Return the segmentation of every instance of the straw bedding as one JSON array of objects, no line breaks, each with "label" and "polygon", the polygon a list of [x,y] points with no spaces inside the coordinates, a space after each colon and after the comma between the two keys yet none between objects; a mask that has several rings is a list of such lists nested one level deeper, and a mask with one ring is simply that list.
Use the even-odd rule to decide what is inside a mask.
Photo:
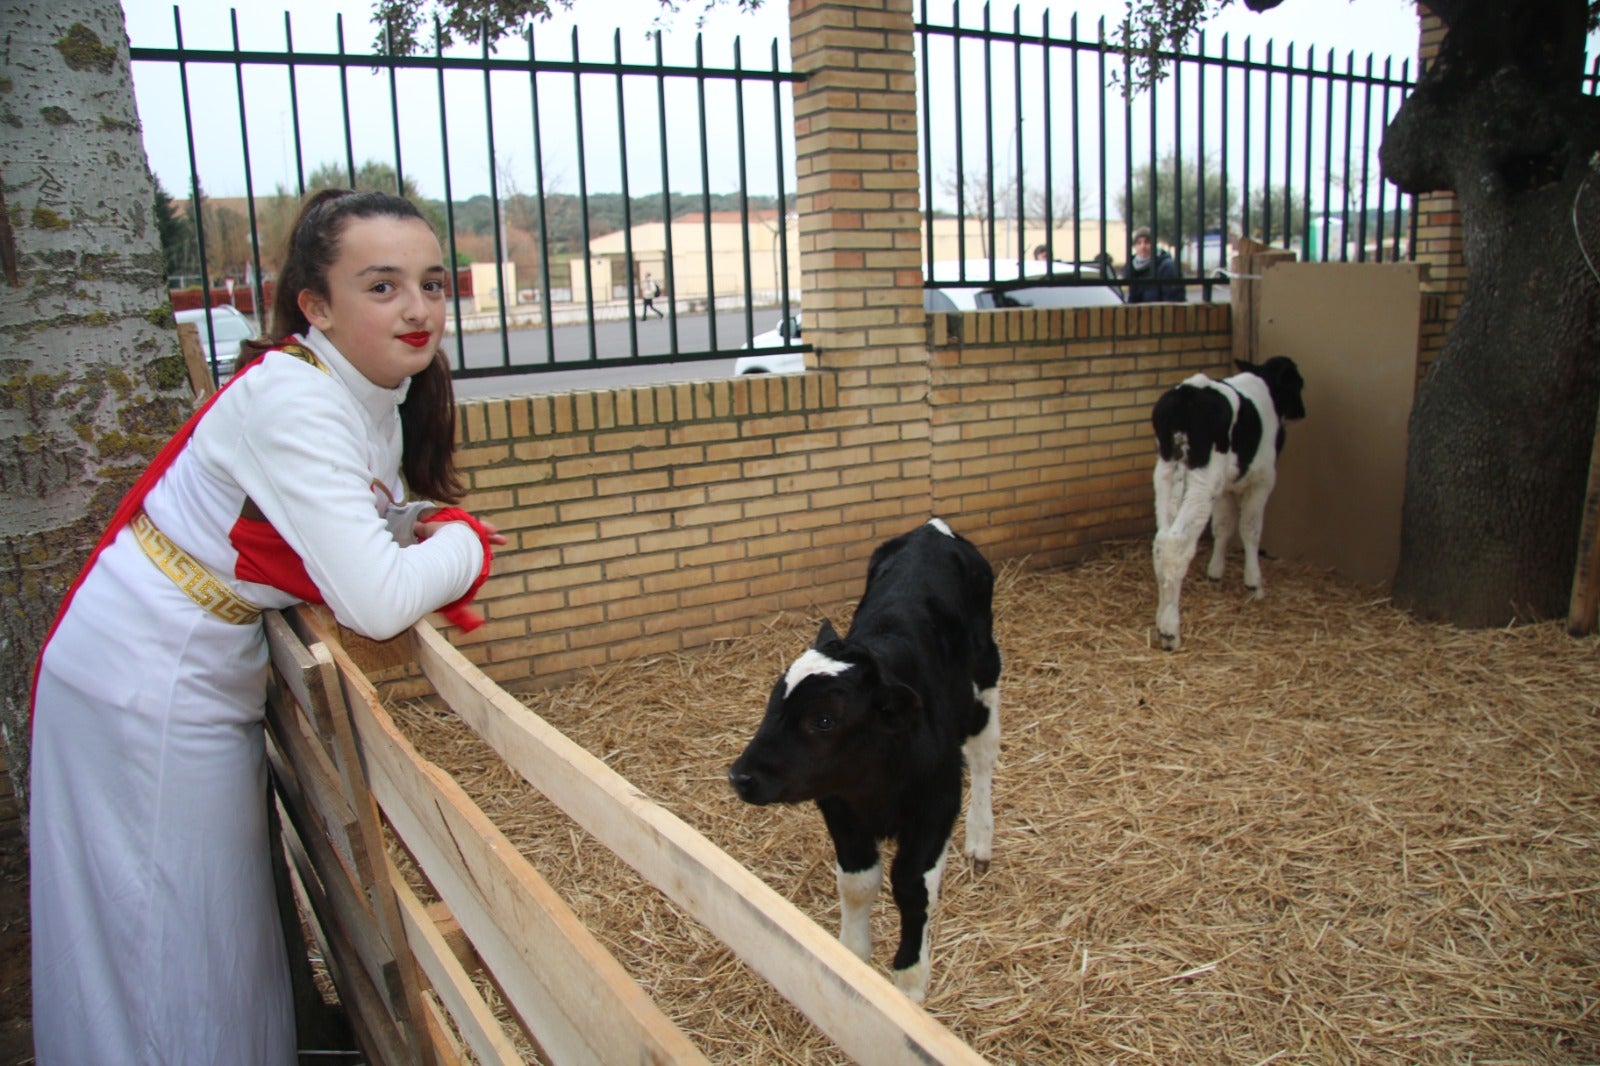
[{"label": "straw bedding", "polygon": [[[1090,563],[1054,573],[1004,568],[996,594],[998,639],[1005,655],[994,865],[975,877],[953,849],[935,922],[928,1010],[993,1063],[1575,1063],[1600,1061],[1600,644],[1551,624],[1475,633],[1419,623],[1388,605],[1382,593],[1296,563],[1266,561],[1267,599],[1248,602],[1236,577],[1212,585],[1194,567],[1184,590],[1184,650],[1170,655],[1149,646],[1155,594],[1146,542],[1112,545]],[[813,637],[821,616],[777,618],[766,632],[695,654],[634,661],[524,701],[833,931],[838,920],[831,851],[814,807],[750,808],[737,801],[722,776],[757,724],[771,683]],[[395,709],[422,749],[459,780],[714,1062],[832,1063],[844,1056],[755,974],[512,775],[453,718],[423,703]],[[875,910],[875,965],[886,968],[897,933],[887,889]]]}]

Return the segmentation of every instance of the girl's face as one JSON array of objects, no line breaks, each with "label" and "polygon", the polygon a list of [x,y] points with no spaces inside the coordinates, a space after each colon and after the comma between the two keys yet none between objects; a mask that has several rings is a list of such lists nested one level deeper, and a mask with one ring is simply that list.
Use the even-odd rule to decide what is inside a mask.
[{"label": "girl's face", "polygon": [[446,274],[440,246],[429,226],[420,219],[382,216],[349,219],[340,237],[338,257],[327,271],[327,296],[303,289],[298,298],[302,312],[369,381],[390,389],[429,366],[442,337],[445,312]]}]

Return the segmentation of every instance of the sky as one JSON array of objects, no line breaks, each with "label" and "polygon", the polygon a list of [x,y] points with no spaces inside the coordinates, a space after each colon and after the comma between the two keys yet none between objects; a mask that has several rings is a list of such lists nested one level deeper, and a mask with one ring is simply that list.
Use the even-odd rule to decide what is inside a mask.
[{"label": "sky", "polygon": [[[617,42],[628,62],[653,62],[655,46],[646,31],[660,24],[665,62],[693,64],[698,35],[707,66],[732,66],[734,38],[741,38],[743,68],[767,69],[774,40],[783,66],[788,67],[788,6],[781,0],[769,0],[753,14],[728,6],[712,10],[700,25],[695,0],[683,0],[675,17],[654,0],[578,0],[577,13],[561,12],[534,31],[540,57],[571,58],[576,27],[580,59],[610,62]],[[336,16],[343,16],[346,52],[365,53],[371,40],[370,0],[264,0],[237,8],[210,0],[122,0],[131,41],[137,47],[173,47],[176,7],[186,48],[231,48],[230,14],[236,18],[243,50],[281,51],[284,44],[284,12],[289,16],[298,53],[335,52]],[[1277,10],[1257,15],[1235,2],[1206,23],[1208,51],[1215,55],[1226,32],[1234,56],[1249,36],[1259,59],[1265,40],[1273,40],[1280,60],[1286,45],[1356,58],[1416,62],[1417,14],[1412,0],[1286,0]],[[495,167],[489,164],[481,91],[456,72],[446,113],[449,128],[451,193],[456,199],[488,191],[494,169],[501,193],[536,189],[532,141],[502,132],[527,129],[530,119],[517,111],[516,94],[527,95],[525,76],[518,90],[495,89]],[[238,196],[246,192],[235,69],[230,65],[189,65],[189,97],[198,123],[195,156],[203,187],[210,196]],[[295,182],[293,121],[283,72],[246,67],[244,77],[253,189],[258,197]],[[188,195],[190,168],[180,84],[174,67],[134,64],[135,85],[151,167],[171,195]],[[400,86],[403,162],[425,196],[443,196],[435,74],[414,70]],[[670,135],[662,145],[654,128],[657,103],[643,84],[640,98],[628,97],[630,168],[652,178],[659,174],[658,149],[670,159],[673,188],[699,183],[698,138]],[[341,89],[330,68],[300,74],[299,125],[305,169],[346,159],[343,137],[327,119],[339,105]],[[355,160],[392,157],[394,137],[387,78],[359,68],[349,74]],[[1081,37],[1091,38],[1099,16],[1112,26],[1124,11],[1123,0],[1081,0],[1077,3],[1024,0],[1013,7],[997,3],[990,10],[991,27],[1009,30],[1016,11],[1024,32],[1037,32],[1043,12],[1050,12],[1052,35],[1063,36],[1075,11]],[[614,187],[614,157],[623,141],[613,113],[593,117],[605,102],[604,93],[584,88],[585,162],[592,192]],[[792,131],[771,132],[772,92],[746,102],[755,120],[746,157],[759,164],[772,158],[774,136],[792,144]],[[540,115],[550,114],[552,144],[579,125],[565,84],[554,78],[541,92]],[[708,145],[710,187],[719,191],[737,187],[739,167],[723,136]],[[578,188],[578,163],[568,158],[544,160],[545,188],[571,192]],[[981,25],[981,4],[929,3],[929,21]],[[776,177],[757,164],[748,180],[753,193],[775,190]],[[715,128],[732,102],[715,96],[708,110]],[[658,187],[643,176],[629,190]],[[526,54],[519,42],[505,48],[513,55]],[[668,111],[695,104],[674,98]],[[793,121],[784,93],[784,123]]]}]

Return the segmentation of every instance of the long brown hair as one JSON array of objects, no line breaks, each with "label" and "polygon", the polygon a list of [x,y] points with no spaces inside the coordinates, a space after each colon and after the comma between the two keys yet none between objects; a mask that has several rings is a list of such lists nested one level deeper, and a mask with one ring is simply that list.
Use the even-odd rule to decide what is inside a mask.
[{"label": "long brown hair", "polygon": [[[327,271],[338,258],[340,238],[349,220],[382,217],[428,221],[408,199],[381,192],[334,189],[318,192],[305,201],[292,229],[282,256],[267,336],[276,340],[251,340],[241,345],[243,360],[275,347],[294,334],[306,334],[311,327],[298,301],[303,290],[328,298]],[[403,432],[402,472],[412,494],[443,503],[457,503],[465,494],[466,486],[454,463],[455,409],[450,367],[441,349],[436,351],[430,366],[412,377],[407,397],[399,407]]]}]

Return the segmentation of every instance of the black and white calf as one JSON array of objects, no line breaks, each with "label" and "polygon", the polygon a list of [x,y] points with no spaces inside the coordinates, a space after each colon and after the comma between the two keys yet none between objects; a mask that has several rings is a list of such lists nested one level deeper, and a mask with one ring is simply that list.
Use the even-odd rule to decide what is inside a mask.
[{"label": "black and white calf", "polygon": [[1303,381],[1292,359],[1277,355],[1259,366],[1236,360],[1240,372],[1219,382],[1199,373],[1166,392],[1155,404],[1151,415],[1160,453],[1153,476],[1157,530],[1152,551],[1158,586],[1157,632],[1163,648],[1170,651],[1179,647],[1179,601],[1182,582],[1208,520],[1211,524],[1214,546],[1206,574],[1215,581],[1223,577],[1228,546],[1237,529],[1244,551],[1244,584],[1257,597],[1264,595],[1258,555],[1266,503],[1276,481],[1275,464],[1285,442],[1284,421],[1304,418]]},{"label": "black and white calf", "polygon": [[937,518],[876,548],[869,563],[866,587],[847,637],[841,638],[825,620],[812,648],[797,658],[771,692],[763,721],[727,776],[740,797],[751,804],[817,802],[835,847],[841,907],[840,940],[862,960],[870,960],[870,910],[883,880],[879,841],[897,841],[890,880],[902,927],[893,963],[894,983],[916,1001],[924,999],[929,973],[929,924],[961,800],[963,756],[972,773],[972,787],[965,825],[965,853],[981,872],[991,859],[993,827],[991,785],[999,747],[998,690],[1001,656],[992,634],[993,571],[978,549]]}]

